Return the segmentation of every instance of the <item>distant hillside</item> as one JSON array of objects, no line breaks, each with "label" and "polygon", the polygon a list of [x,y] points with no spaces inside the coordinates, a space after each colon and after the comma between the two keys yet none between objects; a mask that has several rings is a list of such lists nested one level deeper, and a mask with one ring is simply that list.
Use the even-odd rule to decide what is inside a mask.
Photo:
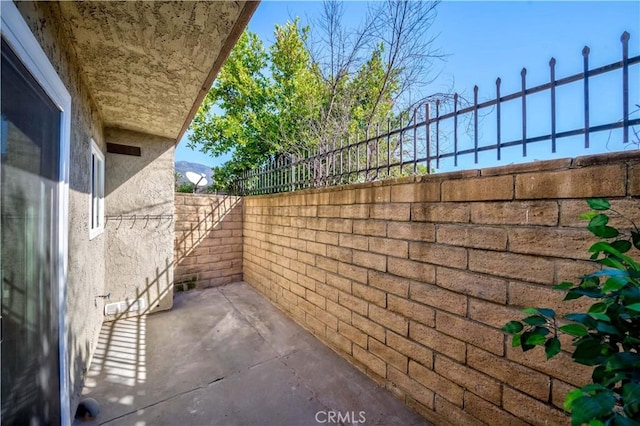
[{"label": "distant hillside", "polygon": [[188,179],[186,177],[186,172],[191,171],[199,174],[204,173],[207,179],[207,186],[211,185],[212,181],[212,171],[211,167],[202,164],[189,162],[185,161],[177,161],[175,164],[175,172],[181,175],[180,179],[178,180],[178,184],[188,182]]}]

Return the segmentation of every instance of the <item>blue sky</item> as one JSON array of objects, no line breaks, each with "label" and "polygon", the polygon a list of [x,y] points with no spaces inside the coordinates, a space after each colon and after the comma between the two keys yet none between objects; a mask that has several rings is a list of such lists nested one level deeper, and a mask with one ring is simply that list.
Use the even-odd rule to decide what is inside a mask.
[{"label": "blue sky", "polygon": [[[445,1],[438,6],[438,14],[432,29],[439,35],[436,44],[447,56],[444,62],[437,64],[439,75],[430,92],[444,91],[453,86],[456,91],[471,98],[474,84],[479,85],[479,97],[486,100],[495,96],[495,79],[502,77],[502,95],[519,90],[521,69],[526,66],[528,86],[549,82],[549,59],[553,56],[557,59],[556,76],[561,77],[581,72],[582,68],[582,48],[587,44],[591,49],[590,66],[595,67],[621,60],[620,36],[625,30],[631,33],[629,56],[640,54],[640,1],[631,1],[548,2],[532,1],[501,1],[497,2],[477,1]],[[248,27],[268,43],[272,41],[274,25],[284,23],[289,19],[298,15],[304,23],[319,13],[322,3],[317,1],[276,1],[262,0]],[[620,79],[616,72],[613,76],[592,79],[592,121],[619,116],[616,95],[610,95],[611,87],[618,89]],[[564,88],[565,105],[558,103],[558,119],[570,127],[582,120],[567,101],[574,93],[580,93],[580,85]],[[186,135],[176,149],[176,161],[191,161],[213,166],[220,164],[225,158],[216,159],[186,148]],[[345,13],[356,25],[366,9],[366,2],[345,2]],[[640,103],[640,77],[637,65],[630,75],[630,98],[633,104]],[[602,145],[613,137],[601,134],[600,149],[596,138],[594,150],[611,149]],[[572,150],[560,151],[557,156],[580,155]],[[509,139],[511,135],[503,134],[503,140]],[[535,129],[535,116],[530,122]],[[536,105],[536,99],[531,99],[532,105]],[[484,136],[491,138],[490,132]]]}]

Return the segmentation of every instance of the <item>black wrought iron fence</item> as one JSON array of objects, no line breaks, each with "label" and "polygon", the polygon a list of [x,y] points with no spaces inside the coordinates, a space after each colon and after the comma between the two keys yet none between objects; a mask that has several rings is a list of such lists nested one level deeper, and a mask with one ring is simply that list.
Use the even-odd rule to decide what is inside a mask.
[{"label": "black wrought iron fence", "polygon": [[[629,83],[629,68],[640,63],[640,56],[628,57],[629,32],[624,32],[621,37],[622,60],[593,69],[589,68],[590,47],[583,48],[583,71],[557,80],[555,73],[556,61],[553,57],[549,62],[550,82],[527,88],[526,67],[521,72],[521,90],[507,95],[501,95],[501,78],[496,79],[496,98],[482,102],[478,102],[478,86],[474,87],[473,101],[461,109],[459,94],[454,95],[451,111],[445,112],[441,101],[425,104],[413,111],[410,117],[405,116],[406,126],[400,118],[400,126],[391,129],[391,121],[387,121],[383,127],[377,125],[360,140],[350,140],[329,146],[322,146],[306,150],[300,154],[285,153],[275,156],[258,168],[246,171],[227,188],[232,192],[243,195],[265,194],[383,179],[390,177],[433,173],[439,171],[442,160],[453,161],[453,166],[458,167],[460,157],[473,155],[473,164],[477,166],[480,153],[495,151],[496,160],[501,161],[505,149],[521,146],[521,158],[527,158],[530,146],[549,140],[549,152],[556,153],[558,140],[582,135],[584,149],[590,148],[590,134],[622,128],[622,144],[630,144],[630,129],[640,124],[640,118],[630,118]],[[594,125],[590,124],[590,78],[622,69],[621,86],[622,117],[604,124]],[[582,80],[582,104],[583,126],[569,130],[557,131],[557,88]],[[550,130],[543,135],[529,136],[527,105],[531,95],[547,91],[551,94],[548,106]],[[502,107],[508,102],[520,100],[521,137],[504,141],[502,135],[504,127]],[[482,110],[495,113],[495,144],[480,145],[479,122]],[[459,122],[462,117],[467,117],[468,136],[472,139],[471,147],[460,146]],[[448,133],[442,130],[443,124],[452,122],[452,128]],[[639,133],[634,133],[636,144]]]}]

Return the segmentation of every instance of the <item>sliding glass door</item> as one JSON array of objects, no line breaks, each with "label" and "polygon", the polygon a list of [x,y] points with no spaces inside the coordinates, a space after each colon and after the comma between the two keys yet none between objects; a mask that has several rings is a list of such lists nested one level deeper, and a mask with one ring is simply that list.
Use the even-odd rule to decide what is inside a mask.
[{"label": "sliding glass door", "polygon": [[57,247],[59,235],[58,217],[59,205],[61,112],[3,38],[1,51],[0,188],[0,291],[2,323],[1,364],[1,421],[3,425],[20,424],[31,425],[60,423],[60,378],[58,318],[59,260]]}]

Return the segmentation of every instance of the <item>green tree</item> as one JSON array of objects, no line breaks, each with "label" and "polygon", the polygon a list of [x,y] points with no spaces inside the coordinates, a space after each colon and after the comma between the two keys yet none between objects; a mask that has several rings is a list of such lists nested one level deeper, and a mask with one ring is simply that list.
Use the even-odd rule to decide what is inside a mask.
[{"label": "green tree", "polygon": [[188,182],[184,182],[179,184],[176,186],[176,192],[183,193],[193,193],[194,191],[194,186],[192,183]]},{"label": "green tree", "polygon": [[297,20],[281,26],[275,26],[275,42],[267,52],[256,34],[245,30],[196,115],[192,124],[189,146],[193,148],[198,147],[204,152],[215,156],[233,151],[231,160],[223,166],[214,169],[214,182],[226,182],[246,170],[256,168],[274,155],[290,151],[293,145],[310,140],[307,123],[312,120],[320,105],[322,84],[304,44],[309,28],[301,28]]},{"label": "green tree", "polygon": [[[267,50],[257,35],[247,30],[243,33],[192,122],[189,146],[215,156],[232,152],[232,160],[214,170],[214,181],[219,189],[247,170],[255,169],[275,158],[288,159],[311,151],[325,153],[344,142],[350,137],[358,139],[372,131],[376,125],[390,119],[395,124],[415,102],[406,95],[416,86],[416,72],[424,69],[429,58],[438,57],[430,47],[433,39],[423,37],[434,16],[435,2],[390,1],[375,4],[358,30],[351,32],[343,30],[341,3],[326,1],[323,15],[318,23],[316,38],[312,40],[310,27],[301,26],[298,19],[275,27],[273,44]],[[371,161],[377,146],[367,147],[357,154],[359,161]],[[309,171],[316,181],[321,181],[327,170],[319,164]],[[397,143],[393,142],[392,153],[397,156]]]},{"label": "green tree", "polygon": [[214,182],[221,182],[255,164],[255,157],[263,156],[272,150],[268,143],[272,132],[268,123],[274,121],[275,113],[271,107],[271,98],[272,84],[265,74],[268,56],[259,38],[254,33],[244,32],[220,72],[215,84],[207,94],[192,123],[189,146],[193,148],[199,146],[202,152],[217,156],[234,150],[233,159],[223,168],[214,169]]},{"label": "green tree", "polygon": [[175,174],[174,172],[174,177],[175,185],[174,183],[175,191],[175,192],[186,193],[192,193],[194,189],[194,185],[192,183],[188,182],[184,182],[180,183],[179,181],[184,176],[180,173],[176,172]]}]

